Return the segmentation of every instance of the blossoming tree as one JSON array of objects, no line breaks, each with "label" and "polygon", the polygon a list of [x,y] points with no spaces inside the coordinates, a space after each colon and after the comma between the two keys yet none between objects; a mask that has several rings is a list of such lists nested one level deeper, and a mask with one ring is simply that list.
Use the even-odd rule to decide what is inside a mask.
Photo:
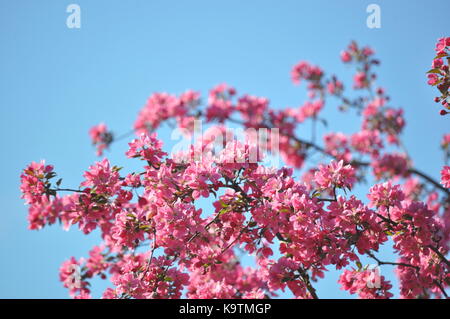
[{"label": "blossoming tree", "polygon": [[[134,126],[137,138],[131,141],[126,157],[143,162],[141,171],[125,174],[105,158],[94,164],[84,174],[84,181],[76,188],[63,187],[52,166],[43,162],[30,164],[21,174],[23,198],[29,206],[29,229],[38,229],[59,222],[66,228],[77,227],[86,235],[99,228],[103,242],[92,249],[87,258],[66,260],[60,268],[60,279],[74,298],[90,298],[89,280],[93,277],[109,278],[113,285],[102,294],[106,298],[270,298],[287,289],[297,298],[320,298],[320,293],[313,285],[331,269],[341,270],[340,286],[362,298],[392,298],[391,283],[361,262],[363,256],[372,259],[376,265],[393,265],[399,280],[401,298],[447,297],[446,289],[450,286],[450,263],[447,257],[450,240],[450,166],[441,169],[442,180],[438,182],[415,166],[401,145],[401,134],[405,124],[402,109],[391,106],[385,90],[376,86],[375,66],[379,64],[372,49],[352,43],[341,54],[342,61],[356,67],[352,88],[360,97],[350,98],[344,85],[336,76],[327,76],[320,67],[302,61],[293,67],[291,74],[293,83],[306,83],[309,94],[306,102],[298,108],[272,109],[267,98],[238,94],[234,88],[223,84],[210,90],[206,104],[202,103],[198,92],[188,91],[178,96],[165,93],[153,93],[140,112]],[[342,112],[355,112],[361,116],[360,130],[349,136],[336,131],[327,133],[321,142],[299,136],[296,129],[308,120],[314,124],[323,122],[323,107],[329,99],[337,99]],[[199,121],[211,126],[186,149],[168,154],[155,132],[164,123],[172,123],[185,135],[194,134]],[[99,156],[117,139],[104,123],[91,128],[90,134]],[[263,150],[280,155],[286,165],[280,168],[264,165],[260,131],[267,132]],[[351,192],[370,172],[377,183],[367,188],[367,198],[358,198]],[[381,260],[377,254],[381,245],[392,245],[399,260]],[[254,257],[256,266],[246,267],[240,263],[237,248]],[[246,128],[243,139],[236,138],[227,123]],[[440,41],[438,60],[447,51],[450,37]],[[444,137],[442,147],[447,157],[450,152],[450,134]],[[197,206],[200,198],[208,198],[213,205],[207,208]],[[432,82],[448,83],[432,71],[429,77]],[[312,163],[311,156],[318,153],[323,154],[321,164]],[[433,68],[448,72],[440,63],[435,61]],[[298,178],[293,175],[294,168],[303,174]]]}]

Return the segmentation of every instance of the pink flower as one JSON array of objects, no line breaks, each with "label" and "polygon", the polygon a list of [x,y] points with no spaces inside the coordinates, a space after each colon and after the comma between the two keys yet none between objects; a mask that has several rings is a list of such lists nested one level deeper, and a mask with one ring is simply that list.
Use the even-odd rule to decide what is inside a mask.
[{"label": "pink flower", "polygon": [[104,257],[103,250],[106,248],[103,246],[94,246],[89,253],[89,257],[86,262],[87,274],[88,278],[96,275],[101,274],[103,279],[107,278],[106,277],[103,273],[105,271],[109,268],[109,264],[106,260],[105,255]]},{"label": "pink flower", "polygon": [[312,65],[305,61],[302,61],[298,63],[292,68],[291,75],[292,82],[295,84],[299,84],[300,83],[302,79],[315,82],[320,81],[321,77],[323,76],[323,72],[319,67],[315,66]]},{"label": "pink flower", "polygon": [[437,44],[436,42],[436,46],[435,51],[439,54],[444,53],[446,48],[449,46],[450,46],[450,42],[449,38],[447,38],[441,37],[443,38],[439,38]]},{"label": "pink flower", "polygon": [[180,100],[182,104],[190,108],[195,108],[200,102],[200,93],[192,90],[188,90],[186,91],[180,95]]},{"label": "pink flower", "polygon": [[440,58],[433,60],[432,65],[433,70],[435,68],[440,68],[443,64],[443,60]]},{"label": "pink flower", "polygon": [[445,134],[442,139],[441,142],[441,146],[444,150],[445,149],[449,148],[450,144],[450,134]]},{"label": "pink flower", "polygon": [[110,162],[106,158],[101,161],[97,162],[93,165],[89,167],[89,170],[84,173],[85,180],[81,184],[82,187],[86,187],[95,188],[95,192],[98,194],[103,194],[111,196],[117,193],[121,188],[121,183],[119,179],[119,174],[117,169],[110,167]]},{"label": "pink flower", "polygon": [[135,139],[129,143],[129,149],[125,154],[130,158],[140,158],[141,160],[145,160],[151,165],[159,165],[160,162],[163,156],[168,154],[162,151],[162,142],[157,139],[156,133],[154,133],[150,135],[145,134],[141,134],[140,139]]},{"label": "pink flower", "polygon": [[404,200],[405,196],[401,189],[399,185],[392,186],[390,181],[381,184],[377,184],[373,186],[370,190],[370,192],[367,196],[370,201],[369,207],[384,207],[388,208],[394,206],[400,207],[400,203]]},{"label": "pink flower", "polygon": [[71,217],[68,212],[74,209],[74,201],[77,195],[71,195],[61,198],[56,196],[52,199],[46,195],[42,195],[40,199],[31,205],[30,205],[27,219],[29,223],[29,229],[33,230],[37,230],[42,228],[46,225],[54,224],[59,219],[63,224],[65,229],[67,230],[71,223]]},{"label": "pink flower", "polygon": [[344,88],[343,83],[335,78],[333,78],[332,81],[327,84],[327,89],[328,93],[334,95],[338,95],[342,92]]},{"label": "pink flower", "polygon": [[110,231],[111,235],[115,242],[115,245],[119,247],[125,246],[134,249],[140,242],[144,241],[146,236],[147,230],[152,228],[146,219],[146,212],[141,209],[137,208],[133,209],[130,209],[122,211],[115,216],[115,222]]},{"label": "pink flower", "polygon": [[368,87],[368,81],[367,76],[365,72],[358,72],[354,77],[354,85],[353,85],[355,89],[361,89],[367,87]]},{"label": "pink flower", "polygon": [[183,176],[185,183],[188,188],[193,191],[192,194],[193,199],[195,200],[202,196],[206,198],[210,195],[210,187],[217,184],[221,176],[218,167],[213,166],[211,162],[209,163],[202,163],[192,162],[185,170]]},{"label": "pink flower", "polygon": [[428,74],[427,76],[428,78],[428,82],[426,82],[430,85],[435,85],[438,81],[439,79],[437,74],[431,73],[433,74]]},{"label": "pink flower", "polygon": [[449,188],[450,188],[450,166],[444,166],[442,170],[441,171],[441,183],[444,187]]},{"label": "pink flower", "polygon": [[351,144],[353,148],[357,151],[361,153],[368,154],[372,154],[373,156],[377,156],[379,151],[383,146],[378,130],[363,130],[357,133],[356,133],[351,136]]},{"label": "pink flower", "polygon": [[320,189],[325,189],[334,187],[351,189],[353,185],[356,180],[355,173],[354,169],[349,165],[344,165],[344,162],[342,160],[338,162],[332,160],[329,165],[320,165],[318,170],[315,174],[315,181]]},{"label": "pink flower", "polygon": [[[103,242],[90,250],[87,260],[71,258],[62,264],[59,275],[63,284],[74,298],[91,298],[88,281],[95,276],[110,280],[113,286],[104,291],[103,298],[119,299],[138,298],[274,298],[279,291],[289,289],[296,298],[313,298],[315,282],[332,269],[340,270],[355,262],[357,269],[345,270],[339,280],[342,288],[362,298],[389,298],[391,285],[376,271],[360,264],[366,256],[373,257],[384,243],[393,243],[393,252],[399,256],[398,265],[387,259],[386,264],[395,265],[401,298],[442,297],[448,286],[448,269],[445,258],[450,250],[450,210],[445,200],[445,192],[434,187],[436,183],[416,169],[406,154],[386,152],[400,148],[399,136],[405,124],[402,109],[389,107],[389,98],[383,89],[375,88],[373,98],[343,93],[344,85],[334,76],[326,77],[321,68],[301,61],[291,71],[293,83],[307,82],[308,99],[300,108],[275,109],[270,107],[268,99],[246,94],[236,98],[236,90],[223,83],[211,89],[205,106],[200,106],[200,93],[190,90],[179,95],[152,93],[134,125],[139,137],[130,142],[126,156],[144,161],[144,167],[121,175],[121,167],[112,166],[107,158],[95,163],[83,173],[83,180],[78,188],[60,187],[61,179],[53,184],[54,168],[42,162],[29,164],[21,174],[21,193],[28,206],[29,229],[38,229],[60,222],[66,230],[73,224],[86,234],[96,230]],[[323,137],[323,146],[312,137],[299,126],[306,119],[315,118],[320,124],[325,101],[331,95],[363,116],[361,130],[351,135],[330,131]],[[168,157],[154,131],[167,119],[190,132],[196,119],[211,121],[208,130],[187,149]],[[355,77],[356,88],[372,85],[375,76],[371,68],[379,62],[372,58],[373,50],[352,42],[341,55],[344,62],[354,62],[359,73]],[[262,165],[263,156],[254,131],[258,128],[278,128],[279,136],[269,135],[270,152],[279,152],[288,167],[275,168]],[[367,204],[347,191],[365,181],[371,167],[375,178],[387,180],[370,187]],[[90,129],[90,137],[100,153],[112,142],[112,134],[103,123]],[[446,107],[448,59],[440,57],[432,63],[443,72],[437,75],[442,96],[436,99]],[[239,113],[247,130],[242,141],[223,122],[233,120],[235,110]],[[254,267],[243,267],[236,251],[238,247],[254,257]],[[443,166],[441,180],[443,187],[450,187],[450,166]],[[441,38],[436,49],[447,56],[450,38]],[[449,150],[450,135],[446,135],[440,144],[447,156]],[[333,161],[319,166],[314,163],[324,160],[320,156],[334,157]],[[212,199],[212,209],[203,209],[203,198]],[[314,164],[294,174],[294,169],[302,167],[304,163]],[[279,145],[271,144],[279,138]]]},{"label": "pink flower", "polygon": [[206,111],[206,117],[207,121],[217,120],[221,123],[227,119],[228,119],[235,109],[230,99],[235,95],[236,91],[231,87],[226,84],[221,84],[210,90],[208,100],[208,105]]},{"label": "pink flower", "polygon": [[362,54],[367,57],[368,57],[374,54],[375,53],[373,49],[369,47],[364,47],[362,50]]},{"label": "pink flower", "polygon": [[97,149],[97,156],[101,156],[103,153],[104,149],[108,148],[108,146],[112,143],[113,139],[113,135],[109,130],[108,132],[107,126],[103,123],[97,125],[92,127],[89,131],[89,134],[91,138],[93,146],[94,145],[96,145]]},{"label": "pink flower", "polygon": [[352,58],[351,54],[347,51],[342,51],[340,57],[341,55],[341,58],[342,62],[347,63],[351,61],[352,59]]},{"label": "pink flower", "polygon": [[324,101],[320,99],[312,102],[306,101],[303,106],[300,107],[297,114],[296,113],[296,118],[299,123],[303,122],[305,119],[310,118],[316,117],[322,109],[324,105]]},{"label": "pink flower", "polygon": [[399,177],[407,177],[409,174],[409,168],[410,164],[405,154],[391,153],[393,154],[385,154],[371,163],[375,177],[378,179],[386,178]]},{"label": "pink flower", "polygon": [[341,131],[336,133],[329,133],[324,135],[325,150],[330,154],[335,157],[341,160],[341,159],[349,163],[352,157],[348,143],[348,139]]},{"label": "pink flower", "polygon": [[252,96],[248,95],[245,95],[239,99],[236,108],[241,114],[245,122],[245,127],[253,127],[258,128],[261,123],[262,123],[264,119],[264,115],[268,108],[269,100],[265,98]]},{"label": "pink flower", "polygon": [[81,270],[81,265],[83,262],[82,258],[78,261],[73,257],[72,257],[63,263],[60,268],[59,273],[60,281],[64,283],[64,287],[68,288],[71,296],[75,296],[77,294],[82,294],[86,297],[90,292],[87,286],[87,282],[83,280]]},{"label": "pink flower", "polygon": [[42,160],[40,163],[33,162],[23,170],[23,172],[21,175],[21,184],[20,189],[22,193],[22,197],[26,203],[31,204],[41,201],[42,195],[46,194],[48,187],[50,186],[49,179],[53,178],[56,175],[53,171],[53,165],[45,165],[45,161]]},{"label": "pink flower", "polygon": [[341,284],[343,290],[348,290],[352,294],[358,294],[360,298],[367,299],[387,299],[393,297],[393,294],[388,291],[392,288],[392,286],[389,281],[385,280],[384,276],[380,276],[376,269],[370,269],[361,271],[353,270],[345,270],[342,274],[339,279],[339,283]]},{"label": "pink flower", "polygon": [[176,116],[183,116],[187,110],[186,108],[189,103],[185,103],[190,98],[194,98],[192,95],[188,98],[187,96],[183,96],[184,101],[183,102],[176,96],[166,93],[155,93],[150,96],[147,102],[139,114],[134,126],[138,134],[147,133],[150,128],[150,130],[158,128],[161,122]]}]

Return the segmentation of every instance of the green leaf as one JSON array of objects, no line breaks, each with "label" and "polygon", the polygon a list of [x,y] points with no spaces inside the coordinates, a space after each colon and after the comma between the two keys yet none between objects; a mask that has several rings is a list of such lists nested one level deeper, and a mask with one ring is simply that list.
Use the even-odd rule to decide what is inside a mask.
[{"label": "green leaf", "polygon": [[248,224],[249,227],[253,227],[257,225],[258,224],[254,221],[250,222]]},{"label": "green leaf", "polygon": [[218,214],[218,216],[220,216],[228,212],[228,210],[224,208],[220,210]]},{"label": "green leaf", "polygon": [[432,86],[436,86],[442,83],[442,79],[439,79],[436,83],[432,84]]},{"label": "green leaf", "polygon": [[432,69],[426,72],[427,74],[432,73],[440,74],[441,72],[442,71],[438,68],[433,68],[435,69]]},{"label": "green leaf", "polygon": [[358,268],[358,271],[359,269],[360,271],[363,266],[360,261],[356,261],[356,264]]},{"label": "green leaf", "polygon": [[317,191],[313,191],[315,192],[312,194],[312,197],[320,197],[321,195],[321,193]]},{"label": "green leaf", "polygon": [[225,203],[221,200],[219,200],[220,205],[221,203],[222,208],[227,208],[228,206],[229,205]]},{"label": "green leaf", "polygon": [[433,59],[437,59],[442,58],[448,55],[446,53],[442,53],[438,55]]}]

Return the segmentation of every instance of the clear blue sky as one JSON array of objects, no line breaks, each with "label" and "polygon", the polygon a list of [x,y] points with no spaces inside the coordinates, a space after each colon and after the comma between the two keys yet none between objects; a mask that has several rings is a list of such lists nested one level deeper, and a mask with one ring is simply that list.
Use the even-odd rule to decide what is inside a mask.
[{"label": "clear blue sky", "polygon": [[[434,89],[427,86],[424,72],[429,68],[436,39],[450,30],[449,1],[235,1],[115,1],[111,0],[33,1],[0,1],[0,131],[2,155],[0,159],[2,170],[0,185],[1,220],[0,227],[0,297],[67,298],[67,292],[58,280],[58,269],[62,261],[71,256],[86,256],[90,247],[98,242],[98,234],[85,237],[75,229],[66,232],[56,226],[36,232],[27,230],[27,210],[20,198],[19,187],[19,171],[30,162],[45,159],[56,167],[66,186],[77,186],[81,180],[81,174],[96,158],[87,135],[90,126],[104,120],[118,134],[129,130],[139,110],[153,91],[164,91],[178,93],[190,88],[206,93],[213,85],[224,82],[235,86],[239,92],[268,97],[274,107],[298,106],[305,99],[305,90],[290,84],[289,72],[293,64],[304,59],[320,65],[328,72],[337,74],[348,81],[351,73],[339,60],[339,53],[352,39],[373,46],[382,62],[379,72],[379,82],[391,95],[393,104],[404,107],[407,121],[404,140],[417,166],[436,178],[442,163],[439,142],[443,133],[449,131],[449,119],[438,116],[438,108],[432,100],[435,95]],[[338,115],[333,104],[328,104],[325,111],[333,130],[355,131],[358,125],[354,117]],[[317,285],[321,297],[347,297],[347,293],[339,291],[335,282],[339,274],[330,271],[329,278]],[[366,24],[366,6],[374,2],[381,6],[382,29],[367,29]],[[81,6],[81,29],[67,29],[66,24],[66,8],[72,2]],[[107,155],[115,164],[130,166],[123,155],[126,145],[118,142]],[[394,280],[389,268],[383,268],[383,274]],[[168,131],[161,131],[160,137],[168,139]],[[94,296],[99,296],[99,289],[94,289]]]}]

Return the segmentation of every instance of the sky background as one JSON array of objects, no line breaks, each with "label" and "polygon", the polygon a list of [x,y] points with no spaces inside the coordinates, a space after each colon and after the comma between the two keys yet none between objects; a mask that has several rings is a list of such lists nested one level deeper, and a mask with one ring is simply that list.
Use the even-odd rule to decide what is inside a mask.
[{"label": "sky background", "polygon": [[[300,60],[307,60],[322,67],[329,74],[336,74],[349,85],[352,73],[339,59],[339,53],[352,40],[373,47],[382,63],[378,71],[380,85],[386,88],[393,105],[404,107],[407,126],[402,137],[416,166],[437,179],[442,163],[439,141],[444,133],[448,133],[449,119],[438,115],[439,108],[433,101],[436,91],[427,85],[425,73],[430,67],[436,39],[445,35],[450,26],[448,1],[235,1],[112,1],[48,1],[0,0],[0,127],[2,175],[0,181],[0,298],[67,298],[68,294],[58,279],[58,267],[69,256],[85,257],[92,246],[99,243],[98,232],[85,237],[75,227],[66,233],[57,225],[38,231],[27,231],[27,209],[20,198],[19,173],[29,162],[44,159],[51,164],[63,179],[63,186],[78,187],[84,170],[97,159],[87,133],[91,126],[103,121],[118,134],[129,131],[139,110],[152,92],[163,91],[178,94],[189,88],[201,91],[204,96],[211,87],[223,82],[235,86],[238,92],[267,97],[275,108],[300,106],[305,99],[305,88],[293,86],[290,81],[290,68]],[[348,133],[355,132],[360,124],[355,117],[337,113],[335,104],[329,103],[323,112],[330,124],[329,130],[338,130]],[[340,273],[332,271],[316,285],[320,298],[351,297],[335,284]],[[114,164],[137,170],[137,163],[125,159],[126,140],[116,144],[106,154]],[[66,6],[76,2],[81,8],[81,29],[68,29],[66,25]],[[369,29],[366,25],[366,8],[371,2],[381,6],[381,29]],[[94,282],[93,296],[98,298],[108,283],[99,280]],[[169,131],[163,129],[158,135],[170,146]],[[396,283],[388,265],[381,273]],[[392,259],[392,254],[387,249],[380,256]]]}]

